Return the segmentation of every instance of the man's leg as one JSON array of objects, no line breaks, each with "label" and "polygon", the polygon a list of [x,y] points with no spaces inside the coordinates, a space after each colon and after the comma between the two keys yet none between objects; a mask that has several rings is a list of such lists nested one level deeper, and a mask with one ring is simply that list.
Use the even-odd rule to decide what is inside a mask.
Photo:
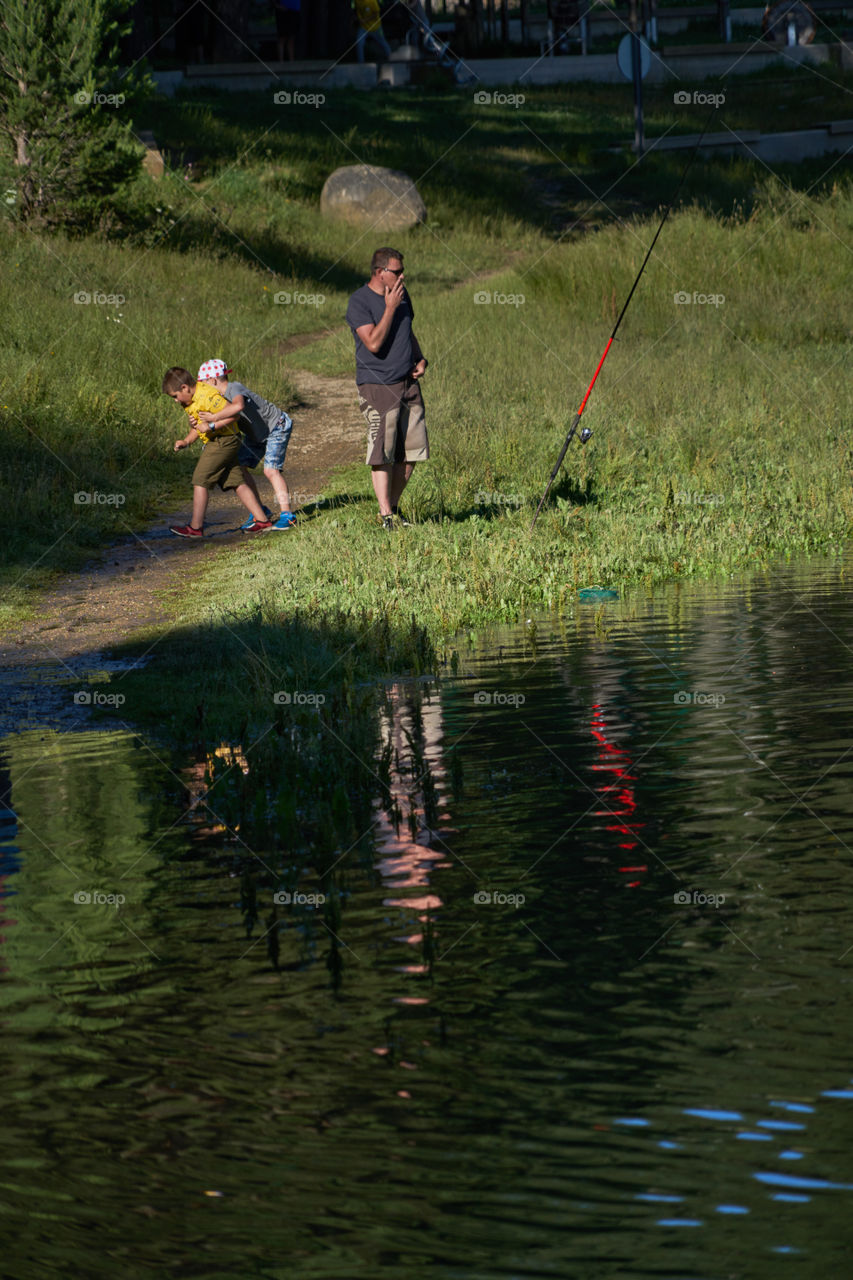
[{"label": "man's leg", "polygon": [[404,468],[406,464],[384,464],[371,466],[371,472],[374,492],[378,502],[381,516],[386,516],[391,514],[392,503],[391,499],[393,474],[399,465]]},{"label": "man's leg", "polygon": [[390,495],[391,507],[396,509],[403,491],[410,479],[416,464],[412,462],[395,463],[392,469],[390,488]]}]

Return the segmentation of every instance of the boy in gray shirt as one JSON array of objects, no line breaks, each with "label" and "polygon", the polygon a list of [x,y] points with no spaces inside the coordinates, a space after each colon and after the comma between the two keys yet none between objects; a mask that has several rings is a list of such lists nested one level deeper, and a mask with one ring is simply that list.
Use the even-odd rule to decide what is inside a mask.
[{"label": "boy in gray shirt", "polygon": [[[272,486],[281,508],[280,515],[272,524],[272,530],[288,530],[295,526],[296,521],[291,509],[290,493],[282,472],[292,428],[292,420],[289,415],[239,382],[229,380],[227,375],[232,372],[221,359],[211,359],[200,366],[197,379],[214,387],[230,402],[229,407],[214,414],[198,414],[205,421],[220,424],[236,418],[243,437],[238,460],[240,466],[253,467],[263,460],[264,473]],[[265,508],[268,518],[272,514]]]}]

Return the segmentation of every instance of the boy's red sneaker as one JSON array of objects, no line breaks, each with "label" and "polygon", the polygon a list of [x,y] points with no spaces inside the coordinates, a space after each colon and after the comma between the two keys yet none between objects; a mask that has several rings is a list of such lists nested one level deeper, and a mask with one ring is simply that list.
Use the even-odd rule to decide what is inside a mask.
[{"label": "boy's red sneaker", "polygon": [[170,526],[170,532],[177,536],[191,538],[203,538],[203,529],[196,528],[188,524],[184,526]]},{"label": "boy's red sneaker", "polygon": [[258,521],[256,520],[244,528],[244,531],[248,533],[254,533],[268,531],[272,528],[272,524],[270,520],[264,521]]}]

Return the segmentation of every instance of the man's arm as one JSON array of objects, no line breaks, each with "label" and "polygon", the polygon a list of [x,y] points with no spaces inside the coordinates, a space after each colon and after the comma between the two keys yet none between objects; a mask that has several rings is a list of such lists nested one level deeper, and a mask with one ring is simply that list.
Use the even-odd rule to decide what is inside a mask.
[{"label": "man's arm", "polygon": [[412,358],[414,363],[411,376],[416,379],[420,378],[426,370],[428,363],[422,352],[418,340],[413,331],[411,335],[412,347]]},{"label": "man's arm", "polygon": [[382,318],[375,324],[369,324],[363,325],[356,329],[357,336],[367,349],[374,354],[378,353],[388,335],[395,311],[404,298],[404,288],[401,278],[397,277],[393,286],[385,289],[385,308]]}]

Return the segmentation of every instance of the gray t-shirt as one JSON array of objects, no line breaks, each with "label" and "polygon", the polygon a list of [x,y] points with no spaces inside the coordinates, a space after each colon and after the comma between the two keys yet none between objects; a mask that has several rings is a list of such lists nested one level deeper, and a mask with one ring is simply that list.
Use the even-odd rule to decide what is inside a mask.
[{"label": "gray t-shirt", "polygon": [[231,403],[240,394],[244,400],[244,408],[239,415],[238,423],[243,434],[255,443],[262,443],[268,437],[270,430],[277,425],[283,412],[275,405],[269,402],[237,381],[232,381],[227,384],[224,394],[226,399]]},{"label": "gray t-shirt", "polygon": [[364,325],[375,325],[382,319],[385,309],[385,294],[379,294],[365,284],[351,296],[345,317],[355,337],[356,357],[356,385],[367,383],[390,384],[404,380],[414,367],[412,335],[413,310],[408,293],[404,290],[403,298],[394,313],[388,335],[382,347],[374,355],[359,339],[356,330]]}]

